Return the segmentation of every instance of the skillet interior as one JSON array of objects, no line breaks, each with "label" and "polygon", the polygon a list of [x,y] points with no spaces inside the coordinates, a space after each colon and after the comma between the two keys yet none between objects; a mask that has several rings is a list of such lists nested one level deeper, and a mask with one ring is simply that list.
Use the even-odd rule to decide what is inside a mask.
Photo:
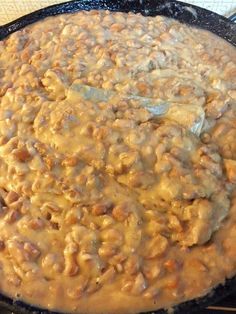
[{"label": "skillet interior", "polygon": [[[142,13],[143,15],[152,16],[161,15],[173,18],[185,23],[208,30],[223,38],[236,47],[236,24],[232,23],[226,18],[210,11],[192,5],[177,1],[167,0],[109,0],[75,0],[73,1],[51,6],[31,13],[5,25],[0,27],[0,41],[10,34],[26,26],[49,16],[85,10],[98,9],[114,11]],[[191,313],[196,312],[203,308],[220,300],[236,290],[236,277],[226,280],[225,285],[220,285],[207,295],[203,297],[182,303],[175,308],[175,314],[186,313]],[[57,313],[33,307],[22,302],[13,300],[0,294],[0,306],[12,311],[16,314],[57,314]],[[147,312],[141,314],[165,314],[166,310],[159,310],[154,312]]]}]

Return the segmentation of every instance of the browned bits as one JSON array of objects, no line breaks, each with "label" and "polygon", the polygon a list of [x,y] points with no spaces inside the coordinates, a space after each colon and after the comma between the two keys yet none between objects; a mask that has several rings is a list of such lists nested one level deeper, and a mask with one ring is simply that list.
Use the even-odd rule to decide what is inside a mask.
[{"label": "browned bits", "polygon": [[129,214],[129,207],[128,203],[121,203],[123,204],[119,204],[114,207],[112,211],[112,214],[115,219],[121,222],[122,222],[128,218]]},{"label": "browned bits", "polygon": [[93,205],[92,210],[92,214],[97,216],[106,214],[108,210],[109,211],[112,208],[113,204],[112,202],[106,201],[108,202],[104,202]]},{"label": "browned bits", "polygon": [[57,230],[61,229],[60,228],[60,226],[58,222],[56,222],[50,221],[50,225],[52,229]]},{"label": "browned bits", "polygon": [[21,147],[23,148],[20,148],[13,150],[13,154],[18,161],[23,162],[27,162],[31,157],[31,156],[26,147]]}]

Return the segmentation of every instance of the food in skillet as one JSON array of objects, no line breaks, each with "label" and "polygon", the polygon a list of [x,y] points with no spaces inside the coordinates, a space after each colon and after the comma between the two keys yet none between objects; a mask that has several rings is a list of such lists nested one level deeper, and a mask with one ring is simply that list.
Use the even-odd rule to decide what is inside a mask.
[{"label": "food in skillet", "polygon": [[0,291],[14,298],[52,310],[80,313],[132,313],[166,307],[206,294],[215,286],[236,273],[236,141],[236,49],[210,33],[188,27],[165,17],[148,17],[132,14],[90,11],[48,18],[13,34],[0,43],[0,186],[1,196],[0,219]]}]

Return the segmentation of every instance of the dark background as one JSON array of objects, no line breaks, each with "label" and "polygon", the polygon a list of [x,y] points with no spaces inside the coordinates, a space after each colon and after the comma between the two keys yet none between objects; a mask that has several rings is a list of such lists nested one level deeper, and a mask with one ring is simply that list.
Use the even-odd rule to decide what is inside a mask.
[{"label": "dark background", "polygon": [[[210,309],[199,310],[195,313],[198,314],[227,314],[236,313],[236,293],[233,293],[235,294],[229,296],[211,307],[210,308]],[[16,312],[14,312],[6,310],[2,308],[0,308],[0,314],[19,314]],[[188,314],[187,311],[186,314]]]}]

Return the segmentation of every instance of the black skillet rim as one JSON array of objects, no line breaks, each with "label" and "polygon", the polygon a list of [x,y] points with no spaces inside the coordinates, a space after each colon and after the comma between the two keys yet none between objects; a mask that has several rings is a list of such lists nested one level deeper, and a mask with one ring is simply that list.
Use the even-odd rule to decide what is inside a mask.
[{"label": "black skillet rim", "polygon": [[[35,11],[7,24],[0,26],[0,40],[2,40],[12,33],[28,25],[38,21],[46,17],[66,13],[71,13],[82,10],[101,9],[126,12],[132,11],[136,13],[140,13],[153,16],[158,15],[162,15],[174,18],[180,21],[193,26],[206,29],[223,38],[236,47],[236,25],[226,18],[210,11],[187,3],[172,0],[130,0],[126,1],[118,0],[75,0],[54,5]],[[224,284],[219,285],[205,296],[188,301],[180,304],[175,307],[175,314],[188,313],[192,313],[218,301],[230,294],[236,291],[236,275],[232,278],[226,280]],[[0,307],[13,311],[18,314],[62,314],[60,313],[42,309],[32,306],[21,301],[14,300],[4,295],[0,294]],[[167,312],[162,309],[155,311],[147,312],[144,314],[163,314]]]},{"label": "black skillet rim", "polygon": [[50,6],[30,13],[0,27],[0,40],[4,39],[10,34],[28,25],[38,21],[46,17],[66,13],[72,13],[81,10],[100,9],[106,9],[112,11],[118,11],[127,12],[132,11],[136,13],[141,13],[144,15],[151,15],[149,16],[162,15],[174,18],[180,21],[193,26],[206,29],[223,38],[236,47],[236,24],[225,17],[203,8],[182,2],[173,0],[74,0]]}]

